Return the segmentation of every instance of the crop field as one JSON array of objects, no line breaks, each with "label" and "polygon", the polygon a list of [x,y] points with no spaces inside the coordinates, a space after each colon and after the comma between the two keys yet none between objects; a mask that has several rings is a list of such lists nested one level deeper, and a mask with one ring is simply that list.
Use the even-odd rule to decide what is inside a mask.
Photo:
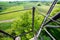
[{"label": "crop field", "polygon": [[[2,30],[10,34],[9,34],[14,36],[15,35],[16,36],[20,35],[21,34],[25,33],[26,32],[32,31],[32,8],[35,7],[35,16],[34,16],[34,32],[31,32],[25,35],[24,35],[21,37],[22,40],[28,40],[32,38],[34,34],[36,34],[36,33],[39,29],[41,24],[44,18],[44,16],[43,15],[46,15],[47,12],[47,13],[52,3],[52,2],[0,2],[0,4],[1,6],[0,6],[0,30]],[[54,35],[56,37],[57,40],[60,40],[59,36],[60,37],[59,33],[60,34],[60,29],[59,28],[50,28],[50,30],[49,31],[51,32],[52,35]],[[58,12],[60,12],[60,4],[57,3],[50,15],[49,17],[53,17],[55,14],[57,14]],[[0,40],[14,40],[12,38],[6,35],[4,35],[4,34],[0,33]],[[43,29],[41,36],[42,36],[42,37],[44,40],[51,40],[50,38]],[[51,22],[51,23],[49,23],[49,25],[58,25],[58,24],[55,23],[55,22]],[[37,39],[40,40],[40,37]],[[25,10],[25,9],[28,9],[28,10]],[[47,19],[47,22],[49,19]],[[22,12],[21,10],[23,10]],[[49,29],[49,28],[46,28]],[[41,14],[42,14],[42,15]],[[59,20],[59,19],[58,19]],[[60,25],[59,25],[60,26]]]}]

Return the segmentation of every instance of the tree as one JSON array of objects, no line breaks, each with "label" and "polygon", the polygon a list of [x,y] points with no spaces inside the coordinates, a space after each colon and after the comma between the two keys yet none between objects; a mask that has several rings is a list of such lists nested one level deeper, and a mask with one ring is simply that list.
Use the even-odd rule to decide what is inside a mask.
[{"label": "tree", "polygon": [[57,4],[60,4],[60,1],[58,1]]},{"label": "tree", "polygon": [[2,6],[1,8],[0,6],[0,13],[3,9]]},{"label": "tree", "polygon": [[36,5],[39,6],[41,6],[41,4]]}]

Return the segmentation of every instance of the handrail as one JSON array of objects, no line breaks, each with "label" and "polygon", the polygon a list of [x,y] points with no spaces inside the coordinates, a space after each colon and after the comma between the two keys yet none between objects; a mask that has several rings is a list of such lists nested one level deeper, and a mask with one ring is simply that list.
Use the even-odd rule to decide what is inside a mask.
[{"label": "handrail", "polygon": [[44,26],[50,28],[60,28],[60,26],[48,25]]},{"label": "handrail", "polygon": [[32,9],[33,8],[29,8],[29,9],[17,10],[12,11],[8,12],[4,12],[0,13],[0,15],[5,14],[7,14],[15,12],[24,11]]},{"label": "handrail", "polygon": [[[32,10],[32,31],[31,31],[24,33],[23,33],[18,36],[22,36],[31,32],[33,32],[34,28],[34,17],[35,11],[35,7],[33,7]],[[15,40],[16,38],[16,36],[13,36],[1,30],[0,29],[0,33],[2,33],[11,37]],[[31,10],[29,9],[26,9],[22,10],[18,10],[9,12],[3,13],[4,14],[6,14],[16,12],[20,11]],[[1,14],[1,15],[2,15],[2,14]]]},{"label": "handrail", "polygon": [[[58,24],[60,24],[58,20],[57,22],[56,19],[60,18],[58,17],[59,18],[54,18],[58,15],[59,17],[60,13],[57,14],[51,18],[51,16],[47,18],[50,20],[48,21],[43,25],[47,25],[49,23],[51,22],[49,21],[54,22]],[[41,14],[43,13],[39,13],[45,17],[47,15]],[[54,19],[55,19],[55,20],[54,21]]]},{"label": "handrail", "polygon": [[[49,21],[44,24],[46,25],[51,22],[54,22],[53,20],[56,20],[59,18],[60,18],[60,11],[59,13],[52,17]],[[52,21],[51,19],[52,19],[53,19]],[[56,21],[56,23],[57,23],[57,22]],[[59,24],[60,24],[60,23],[59,22]]]},{"label": "handrail", "polygon": [[36,37],[38,38],[42,30],[42,28],[43,28],[45,23],[47,19],[54,7],[58,0],[54,0],[54,1],[51,6],[47,13],[46,17],[45,17],[39,30],[37,33]]}]

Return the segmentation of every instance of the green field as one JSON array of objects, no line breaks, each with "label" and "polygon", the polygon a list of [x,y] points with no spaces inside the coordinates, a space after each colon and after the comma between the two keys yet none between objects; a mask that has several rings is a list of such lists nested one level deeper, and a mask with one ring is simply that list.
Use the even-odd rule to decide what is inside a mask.
[{"label": "green field", "polygon": [[[1,23],[0,24],[0,30],[2,30],[12,35],[18,36],[19,35],[23,33],[28,32],[32,30],[32,24],[31,26],[32,23],[32,7],[35,6],[36,9],[35,12],[34,27],[34,33],[32,32],[28,34],[22,36],[21,39],[24,40],[28,40],[32,38],[33,37],[33,33],[34,35],[38,30],[39,29],[42,22],[44,18],[45,17],[41,15],[41,13],[45,15],[46,15],[46,14],[50,7],[51,3],[52,2],[43,2],[45,3],[41,2],[0,2],[0,5],[4,5],[2,6],[0,6],[0,10],[1,8],[0,13],[0,22],[3,22]],[[55,29],[57,28],[54,29],[53,27],[52,29],[48,30],[52,32],[51,33],[55,36],[57,40],[60,40],[60,39],[59,36],[60,38],[59,32],[60,34],[60,29],[59,28]],[[50,15],[52,17],[53,16],[60,11],[60,4],[56,4],[56,6],[55,7]],[[13,40],[13,39],[1,33],[0,34],[0,40]],[[44,33],[41,34],[44,40],[51,40],[49,36],[44,32],[46,31],[41,31]],[[30,10],[21,11],[9,13],[6,12],[9,12],[18,10],[29,9],[27,8],[31,8]],[[49,24],[53,25],[58,25],[56,23],[52,22],[52,23]],[[15,19],[11,22],[9,22],[9,20],[12,20],[10,19]],[[8,20],[8,21],[7,23],[6,20]],[[40,40],[40,36],[39,39],[37,40]],[[38,6],[38,4],[39,4],[39,5]],[[48,19],[47,18],[47,20],[48,20]],[[60,26],[60,25],[59,24],[59,26]],[[4,35],[4,36],[3,37],[3,35]]]}]

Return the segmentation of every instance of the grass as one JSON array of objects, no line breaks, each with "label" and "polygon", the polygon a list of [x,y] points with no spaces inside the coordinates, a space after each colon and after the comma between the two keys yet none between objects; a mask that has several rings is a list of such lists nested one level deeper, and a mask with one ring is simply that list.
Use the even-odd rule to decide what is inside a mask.
[{"label": "grass", "polygon": [[[13,23],[2,23],[0,25],[1,28],[0,29],[5,31],[5,32],[8,32],[9,34],[12,34],[12,32],[17,34],[16,35],[18,35],[21,34],[21,32],[23,32],[22,30],[24,29],[26,29],[24,30],[26,32],[29,31],[31,29],[31,27],[28,27],[31,26],[31,16],[33,16],[31,15],[32,14],[32,11],[31,10],[25,11],[24,12],[22,11],[22,12],[11,13],[9,14],[9,13],[7,14],[0,15],[0,20],[7,20],[8,19],[16,18],[16,20]],[[41,15],[38,16],[38,13],[35,15],[36,20],[35,21],[36,21],[35,24],[37,23],[37,25],[34,27],[37,28],[36,30],[39,29],[37,28],[37,25],[39,26],[40,25],[40,22],[39,22],[40,20],[43,20],[41,19],[39,20],[39,19]],[[22,37],[22,40],[24,40],[25,39],[26,40],[26,39],[29,39],[32,38],[32,34],[29,34]],[[27,24],[25,21],[26,20],[25,17],[22,16],[26,16],[27,17],[26,15],[28,14],[29,15],[29,21],[26,22],[30,22],[28,23],[29,24],[29,26],[28,25],[26,25],[26,27],[24,27],[26,23]],[[12,10],[13,7],[9,9]],[[36,20],[38,20],[38,23],[37,22]],[[4,40],[5,38],[1,39]],[[4,12],[6,12],[6,10]],[[8,12],[9,10],[7,10]],[[22,26],[20,26],[22,24]],[[24,18],[22,19],[22,18]],[[20,20],[22,20],[20,21]],[[25,20],[23,21],[23,20]],[[16,25],[18,25],[16,26]],[[27,30],[27,29],[29,29]],[[26,36],[26,38],[25,37]],[[17,14],[18,13],[18,14]],[[30,14],[30,15],[29,14]],[[36,15],[37,15],[37,16]],[[20,18],[21,17],[21,18]],[[37,18],[36,17],[37,17]],[[42,18],[42,17],[41,17]],[[18,20],[17,19],[18,19]],[[39,24],[39,25],[38,24]],[[24,28],[23,28],[24,27]],[[23,28],[23,29],[22,28]],[[21,29],[22,29],[22,30]],[[29,37],[28,37],[29,36]],[[24,38],[24,39],[23,38]]]},{"label": "grass", "polygon": [[[1,20],[14,19],[15,18],[16,20],[13,21],[13,22],[9,22],[9,23],[7,23],[5,22],[5,23],[0,23],[0,29],[5,31],[5,32],[7,32],[12,35],[14,34],[14,35],[18,35],[24,32],[27,32],[28,30],[30,30],[31,27],[31,13],[33,12],[31,10],[28,10],[23,12],[23,11],[20,12],[14,12],[14,13],[3,14],[3,15],[0,15],[0,22]],[[40,9],[40,13],[37,12],[37,10],[36,10],[36,12],[35,12],[35,19],[34,19],[35,23],[34,23],[35,25],[34,25],[35,28],[34,28],[35,34],[40,27],[40,24],[41,24],[44,18],[42,15],[40,15],[40,13],[43,13],[43,14],[47,12],[48,9],[49,9],[49,6],[45,6],[45,5],[37,7]],[[10,12],[10,11],[14,11],[14,10],[23,10],[24,8],[23,6],[13,6],[13,7],[10,7],[5,10],[3,12]],[[30,34],[25,35],[22,37],[22,40],[27,40],[33,37],[33,33],[30,33]],[[6,37],[3,37],[1,40],[8,40],[8,39],[11,40],[11,38],[8,37],[6,38]],[[50,39],[49,37],[46,36],[43,36],[45,40],[47,40],[47,38]],[[60,7],[58,3],[56,6],[53,11],[58,7],[59,8]],[[27,20],[27,17],[30,17],[28,18],[29,21],[26,21]],[[26,16],[26,14],[28,14],[29,13],[29,16],[28,15]],[[54,15],[52,14],[53,12],[51,13],[52,16]],[[56,12],[54,13],[55,14]],[[25,29],[25,30],[22,30]],[[16,33],[16,34],[13,33]],[[56,35],[56,34],[53,34]],[[25,16],[23,17],[23,16]],[[30,25],[28,26],[28,25]],[[37,8],[36,8],[37,9]],[[46,9],[47,8],[47,9]],[[30,18],[30,19],[29,18]],[[24,21],[25,20],[25,21]],[[25,24],[26,24],[26,25]],[[27,26],[26,26],[27,25]]]},{"label": "grass", "polygon": [[[11,13],[5,14],[0,15],[0,20],[4,20],[13,19],[20,16],[22,14],[28,12],[26,10],[24,11],[15,12]],[[14,7],[16,6],[9,8],[6,10],[5,9],[3,13],[6,12],[4,13],[9,12],[16,10],[23,10],[24,8],[20,6],[19,6]],[[29,11],[29,10],[28,9],[28,11]]]},{"label": "grass", "polygon": [[13,22],[8,22],[10,23],[0,23],[0,30],[4,30],[9,29],[12,23]]},{"label": "grass", "polygon": [[[28,10],[26,11],[24,11],[16,12],[5,14],[0,15],[0,20],[2,20],[13,19],[20,16],[22,14],[27,12],[28,11],[30,11]],[[13,6],[15,7],[11,7],[7,9],[2,12],[2,13],[6,12],[4,13],[9,12],[16,10],[23,10],[25,8],[21,6]],[[45,10],[44,6],[41,6],[40,9],[38,6],[39,9],[44,10]],[[41,11],[39,12],[46,13],[47,13],[47,9],[46,11]],[[50,8],[49,7],[49,6],[45,6],[46,7]],[[30,10],[31,12],[32,10],[33,9]]]}]

